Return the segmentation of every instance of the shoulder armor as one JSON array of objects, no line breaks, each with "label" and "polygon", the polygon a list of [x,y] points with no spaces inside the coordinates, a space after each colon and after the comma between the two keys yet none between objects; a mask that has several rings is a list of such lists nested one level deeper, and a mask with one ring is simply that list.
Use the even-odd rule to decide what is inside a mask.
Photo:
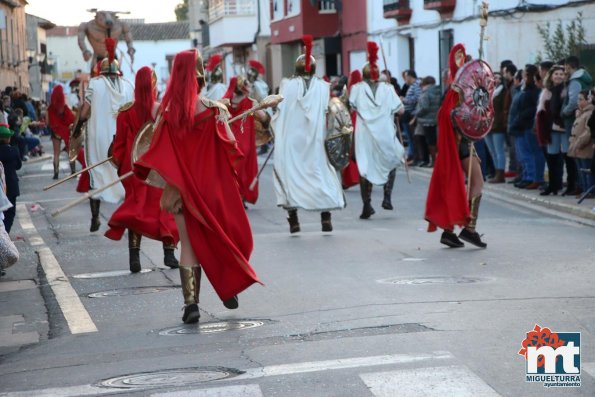
[{"label": "shoulder armor", "polygon": [[118,110],[118,112],[123,112],[128,110],[133,106],[134,102],[132,101],[121,106]]},{"label": "shoulder armor", "polygon": [[230,117],[230,114],[226,105],[223,103],[219,101],[210,99],[203,96],[201,96],[201,100],[204,106],[208,107],[209,108],[217,108],[221,111],[220,112],[224,114],[228,117]]}]

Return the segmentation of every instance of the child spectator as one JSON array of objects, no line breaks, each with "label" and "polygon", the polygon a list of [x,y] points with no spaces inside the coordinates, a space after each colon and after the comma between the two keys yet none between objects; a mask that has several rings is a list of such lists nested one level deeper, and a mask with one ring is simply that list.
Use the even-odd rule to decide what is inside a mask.
[{"label": "child spectator", "polygon": [[14,219],[16,211],[16,198],[20,195],[18,179],[16,171],[21,168],[22,164],[20,154],[17,148],[10,145],[10,140],[13,134],[13,133],[9,128],[3,117],[0,120],[0,161],[4,168],[6,183],[6,195],[14,207],[4,211],[4,225],[7,233],[10,232]]}]

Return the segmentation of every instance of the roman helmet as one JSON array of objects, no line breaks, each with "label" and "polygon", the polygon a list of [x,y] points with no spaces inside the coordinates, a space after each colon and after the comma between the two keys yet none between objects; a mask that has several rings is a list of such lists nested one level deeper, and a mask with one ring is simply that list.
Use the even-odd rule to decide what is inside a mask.
[{"label": "roman helmet", "polygon": [[253,83],[253,82],[257,80],[259,76],[260,75],[264,76],[265,72],[265,68],[264,67],[259,61],[255,60],[251,60],[248,62],[249,66],[247,73],[247,77],[249,81]]},{"label": "roman helmet", "polygon": [[206,67],[206,69],[209,73],[210,76],[208,81],[212,84],[219,83],[223,81],[223,73],[221,65],[223,58],[222,54],[215,54],[210,57]]},{"label": "roman helmet", "polygon": [[379,69],[377,64],[378,58],[378,52],[379,48],[376,42],[369,41],[367,44],[367,51],[368,61],[363,67],[362,72],[363,80],[378,81],[379,77]]},{"label": "roman helmet", "polygon": [[315,72],[316,68],[316,61],[312,54],[313,39],[312,35],[303,35],[303,41],[305,48],[305,54],[300,55],[295,62],[295,73],[297,76],[301,76],[305,78],[309,78],[313,76]]}]

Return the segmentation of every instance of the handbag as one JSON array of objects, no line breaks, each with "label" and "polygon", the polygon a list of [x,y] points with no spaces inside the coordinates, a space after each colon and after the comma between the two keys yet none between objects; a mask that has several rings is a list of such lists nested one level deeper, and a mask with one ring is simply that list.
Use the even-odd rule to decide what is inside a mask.
[{"label": "handbag", "polygon": [[3,224],[0,220],[0,268],[4,269],[9,267],[16,263],[19,259],[19,253],[15,245],[6,231]]}]

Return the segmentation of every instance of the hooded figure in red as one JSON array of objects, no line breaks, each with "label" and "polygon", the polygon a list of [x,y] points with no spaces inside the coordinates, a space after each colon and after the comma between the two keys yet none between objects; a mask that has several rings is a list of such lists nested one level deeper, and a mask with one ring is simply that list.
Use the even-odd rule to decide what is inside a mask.
[{"label": "hooded figure in red", "polygon": [[[122,181],[126,194],[123,202],[112,215],[108,223],[109,228],[104,235],[113,240],[120,240],[127,228],[129,240],[129,261],[130,271],[134,273],[141,271],[140,254],[141,235],[162,242],[164,253],[164,264],[171,268],[178,268],[178,262],[174,255],[174,250],[179,240],[177,228],[172,214],[162,210],[159,203],[163,190],[147,185],[135,175]],[[148,67],[143,67],[136,73],[134,102],[123,107],[117,117],[117,127],[112,149],[113,160],[118,166],[118,175],[122,176],[132,170],[132,162],[131,158],[134,141],[138,133],[146,122],[153,123],[160,103],[155,102],[157,92],[156,77],[152,69]]]},{"label": "hooded figure in red", "polygon": [[[459,93],[450,87],[445,96],[437,116],[438,126],[438,153],[429,188],[426,205],[425,219],[429,222],[428,231],[433,233],[438,227],[444,230],[441,237],[441,243],[453,248],[459,248],[465,245],[460,239],[484,249],[488,245],[482,241],[475,229],[483,184],[483,179],[478,158],[475,154],[471,155],[468,140],[455,131],[451,117],[452,110],[459,106],[460,100]],[[449,56],[449,77],[450,83],[454,80],[458,71],[467,61],[467,56],[463,44],[457,44],[451,50]],[[470,160],[472,164],[471,188],[469,194],[465,191],[465,174],[468,170]],[[464,227],[458,237],[454,232],[455,225]]]},{"label": "hooded figure in red", "polygon": [[[230,126],[232,131],[236,139],[238,146],[244,157],[240,164],[238,164],[238,182],[241,195],[244,201],[255,204],[258,198],[258,183],[256,179],[258,171],[256,144],[256,135],[254,117],[260,118],[263,123],[266,122],[267,117],[266,113],[262,111],[258,111],[253,114],[235,121]],[[222,98],[230,101],[229,111],[232,117],[239,115],[250,109],[257,103],[249,97],[252,85],[247,79],[242,76],[232,77],[226,93]]]},{"label": "hooded figure in red", "polygon": [[[65,94],[61,85],[56,85],[52,91],[51,95],[50,104],[48,108],[48,123],[52,133],[52,139],[54,155],[53,164],[54,172],[53,179],[58,179],[59,175],[59,166],[60,142],[63,141],[67,150],[68,150],[70,139],[70,126],[75,122],[75,116],[66,103]],[[82,174],[77,186],[77,192],[83,193],[89,191],[89,174],[86,172]],[[82,168],[86,168],[84,157],[84,151],[81,149],[78,154],[77,159],[82,166]],[[75,168],[72,163],[71,169]]]},{"label": "hooded figure in red", "polygon": [[149,150],[135,164],[135,173],[143,179],[154,177],[154,172],[165,181],[161,204],[162,208],[173,213],[179,230],[181,244],[180,273],[185,305],[182,320],[186,323],[196,323],[200,317],[198,308],[201,272],[202,267],[216,292],[227,308],[238,308],[237,295],[254,283],[260,282],[249,262],[253,247],[252,233],[237,183],[236,166],[240,164],[243,156],[233,135],[225,121],[227,109],[221,104],[198,95],[204,83],[204,72],[200,53],[194,49],[178,53],[174,60],[171,76],[160,109],[164,118],[156,127]]},{"label": "hooded figure in red", "polygon": [[[348,189],[348,188],[359,184],[360,178],[359,172],[356,161],[354,157],[354,147],[352,143],[349,164],[341,171],[342,179],[342,185],[344,189]],[[349,91],[353,85],[363,81],[361,73],[358,69],[351,72],[348,80],[347,93],[347,98],[349,95]],[[350,112],[352,123],[354,130],[352,142],[355,142],[355,134],[357,114],[355,110],[351,110]]]}]

